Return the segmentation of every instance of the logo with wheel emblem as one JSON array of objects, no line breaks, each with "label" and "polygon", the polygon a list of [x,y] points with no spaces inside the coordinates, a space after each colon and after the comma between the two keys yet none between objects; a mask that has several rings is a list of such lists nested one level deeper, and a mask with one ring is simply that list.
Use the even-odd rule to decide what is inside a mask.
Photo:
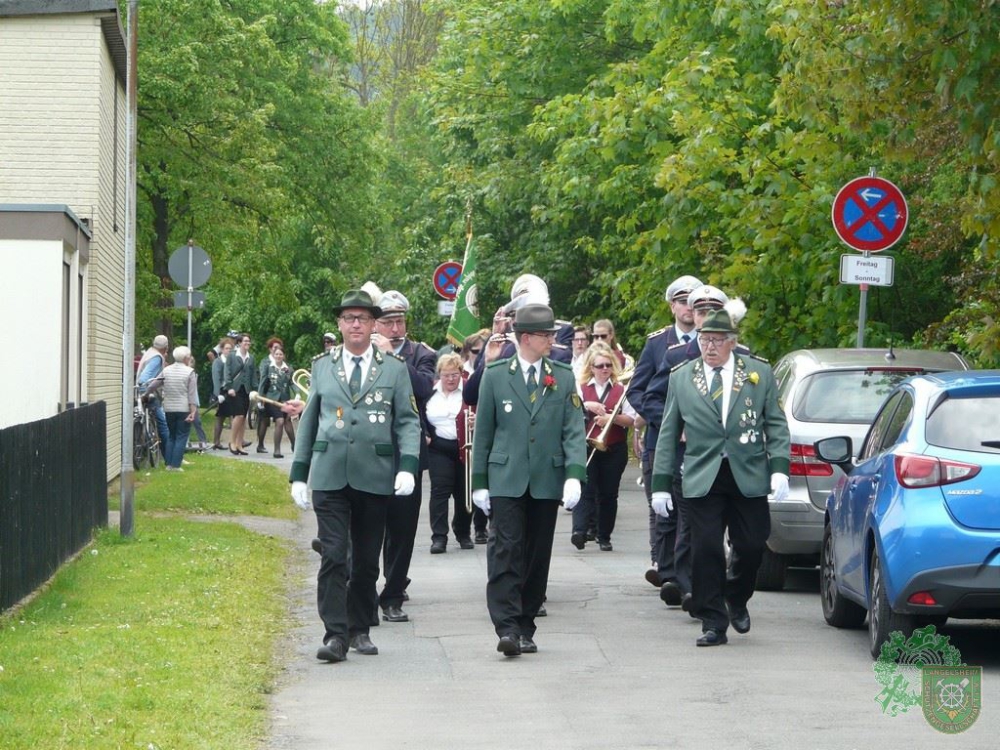
[{"label": "logo with wheel emblem", "polygon": [[922,707],[925,718],[934,729],[944,733],[953,734],[962,732],[969,728],[980,716],[982,667],[935,667],[925,666],[922,670]]},{"label": "logo with wheel emblem", "polygon": [[959,733],[970,727],[979,716],[981,703],[981,667],[969,667],[962,662],[959,650],[951,645],[949,636],[937,634],[934,624],[915,630],[908,639],[899,631],[892,632],[889,638],[882,646],[880,655],[873,665],[876,679],[884,688],[875,698],[884,713],[894,717],[920,704],[927,722],[938,731],[951,734]]}]

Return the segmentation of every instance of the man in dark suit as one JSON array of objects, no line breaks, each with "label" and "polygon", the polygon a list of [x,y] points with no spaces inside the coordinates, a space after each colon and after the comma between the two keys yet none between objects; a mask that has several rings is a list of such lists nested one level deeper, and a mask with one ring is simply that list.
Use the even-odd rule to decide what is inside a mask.
[{"label": "man in dark suit", "polygon": [[[655,563],[661,580],[660,595],[665,604],[673,606],[680,605],[686,612],[690,604],[691,578],[691,555],[690,532],[679,474],[674,477],[673,496],[675,511],[665,516],[657,515],[657,530],[662,532],[662,543],[657,546]],[[696,337],[689,342],[677,344],[667,349],[646,389],[643,401],[643,411],[651,424],[659,425],[662,420],[671,370],[680,364],[701,357],[701,352]],[[725,308],[737,326],[747,310],[740,299],[730,300],[722,290],[710,285],[703,285],[691,291],[687,299],[696,327],[700,327],[710,312]],[[685,445],[682,438],[677,448],[661,447],[677,451],[677,465],[682,465]],[[738,344],[735,351],[739,354],[751,354],[747,348]]]},{"label": "man in dark suit", "polygon": [[545,595],[553,538],[560,498],[567,509],[572,509],[580,499],[581,483],[585,477],[586,446],[581,405],[570,365],[547,358],[557,327],[551,310],[547,305],[529,304],[517,310],[513,326],[518,346],[517,355],[491,363],[483,377],[473,445],[473,502],[485,513],[492,514],[492,526],[487,548],[488,564],[487,605],[499,641],[497,649],[506,656],[537,652],[534,624]]},{"label": "man in dark suit", "polygon": [[395,495],[390,499],[387,517],[383,556],[385,584],[379,598],[383,622],[405,622],[409,619],[402,607],[410,580],[408,576],[422,501],[422,471],[427,466],[426,427],[426,405],[432,394],[436,375],[436,352],[426,344],[412,341],[406,337],[406,318],[410,305],[407,298],[398,291],[390,290],[383,293],[378,302],[383,314],[375,322],[376,335],[373,339],[374,347],[383,352],[396,354],[405,363],[420,416],[421,433],[420,448],[420,468],[416,475],[416,490],[404,496]]},{"label": "man in dark suit", "polygon": [[[345,343],[314,361],[309,395],[300,423],[291,476],[293,501],[304,510],[315,507],[322,559],[318,576],[318,609],[326,631],[316,658],[330,662],[344,661],[348,646],[367,656],[379,653],[369,636],[387,508],[391,497],[412,494],[419,465],[420,430],[418,414],[405,364],[393,354],[385,354],[370,344],[375,320],[382,312],[365,291],[351,290],[344,295],[340,306],[334,308]],[[314,490],[310,504],[307,479]]]},{"label": "man in dark suit", "polygon": [[[703,635],[695,642],[699,647],[727,644],[726,632],[730,623],[739,634],[749,632],[751,623],[747,607],[770,528],[768,497],[769,490],[779,502],[787,496],[790,459],[789,431],[783,410],[778,405],[777,386],[769,364],[750,355],[735,354],[737,331],[727,310],[711,311],[697,331],[701,356],[671,371],[666,406],[660,433],[661,449],[656,452],[653,469],[652,505],[660,515],[674,511],[671,492],[675,475],[681,473],[691,530],[693,562],[691,611],[702,621]],[[682,434],[687,438],[682,468],[677,463],[677,451],[665,449],[678,443]],[[728,577],[723,538],[727,529],[734,554]]]},{"label": "man in dark suit", "polygon": [[[646,427],[640,458],[646,498],[650,504],[651,467],[656,444],[660,419],[648,420],[642,408],[645,391],[667,348],[694,338],[694,323],[687,296],[691,290],[702,285],[698,279],[688,274],[677,278],[666,287],[665,298],[669,304],[674,318],[674,323],[649,334],[630,382],[626,398],[638,414],[635,425],[637,435]],[[662,581],[656,565],[660,550],[664,544],[673,545],[673,524],[665,526],[651,509],[648,514],[651,564],[645,575],[647,581],[659,587]]]}]

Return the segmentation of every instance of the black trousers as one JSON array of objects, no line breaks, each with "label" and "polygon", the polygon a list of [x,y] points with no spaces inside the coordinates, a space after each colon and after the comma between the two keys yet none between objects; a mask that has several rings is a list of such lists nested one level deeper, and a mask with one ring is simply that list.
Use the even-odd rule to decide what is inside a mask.
[{"label": "black trousers", "polygon": [[347,646],[350,638],[359,633],[368,633],[371,616],[371,606],[376,597],[376,585],[379,574],[379,552],[384,532],[388,498],[346,488],[335,491],[313,490],[313,501],[322,549],[317,590],[318,610],[325,627],[324,643],[334,637]]},{"label": "black trousers", "polygon": [[658,560],[656,526],[658,515],[652,510],[651,503],[652,467],[655,455],[655,451],[645,450],[640,460],[644,493],[646,497],[648,509],[648,521],[650,556],[650,561],[655,564]]},{"label": "black trousers", "polygon": [[580,501],[573,510],[573,533],[585,533],[596,514],[596,534],[598,542],[609,541],[614,530],[617,513],[620,482],[628,461],[628,447],[626,442],[611,444],[606,451],[596,451],[587,468],[586,492],[582,493]]},{"label": "black trousers", "polygon": [[411,561],[422,499],[422,471],[416,474],[414,492],[408,496],[393,495],[389,498],[385,526],[385,536],[383,546],[383,563],[386,581],[378,599],[380,607],[401,606],[404,600],[404,591],[409,583],[408,572]]},{"label": "black trousers", "polygon": [[464,465],[459,459],[458,442],[435,438],[428,452],[428,468],[431,485],[429,507],[429,517],[433,542],[448,542],[448,518],[449,500],[454,498],[454,511],[451,526],[456,539],[470,538],[472,515],[465,507],[465,474]]},{"label": "black trousers", "polygon": [[534,499],[527,493],[519,498],[491,497],[492,513],[492,528],[487,547],[488,582],[487,587],[487,606],[497,635],[522,635],[533,637],[535,630],[535,617],[544,600],[546,589],[559,501]]},{"label": "black trousers", "polygon": [[[686,499],[687,516],[690,521],[692,545],[692,612],[703,621],[703,630],[715,629],[724,632],[730,623],[726,603],[742,608],[753,595],[756,575],[770,530],[770,515],[766,496],[748,497],[742,495],[734,479],[727,460],[723,460],[720,470],[708,494],[703,497]],[[727,575],[724,545],[724,533],[727,527],[733,550],[732,563]]]},{"label": "black trousers", "polygon": [[671,580],[677,582],[684,594],[690,592],[691,547],[690,540],[690,530],[685,521],[684,499],[682,493],[682,478],[679,473],[674,476],[671,492],[674,509],[668,518],[658,517],[656,529],[658,534],[657,557],[657,567],[663,581]]}]

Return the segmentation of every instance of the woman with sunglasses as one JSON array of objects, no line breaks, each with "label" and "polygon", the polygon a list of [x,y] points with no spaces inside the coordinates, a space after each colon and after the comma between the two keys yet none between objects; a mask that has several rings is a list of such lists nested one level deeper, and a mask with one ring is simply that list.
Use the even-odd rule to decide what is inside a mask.
[{"label": "woman with sunglasses", "polygon": [[627,368],[626,364],[627,356],[616,339],[615,329],[613,323],[608,319],[596,320],[593,326],[592,341],[606,343],[612,350],[621,368]]},{"label": "woman with sunglasses", "polygon": [[[573,510],[573,527],[571,542],[578,549],[584,549],[587,539],[587,523],[595,504],[597,520],[597,541],[601,551],[612,551],[611,537],[616,521],[620,480],[628,462],[627,431],[634,424],[635,412],[624,397],[625,387],[618,381],[621,371],[619,361],[611,347],[602,341],[596,341],[588,348],[579,382],[579,388],[583,404],[587,438],[592,439],[600,435],[611,419],[612,424],[603,440],[607,450],[601,451],[594,448],[587,469],[587,481],[581,500]],[[616,410],[616,406],[623,401],[621,408]]]}]

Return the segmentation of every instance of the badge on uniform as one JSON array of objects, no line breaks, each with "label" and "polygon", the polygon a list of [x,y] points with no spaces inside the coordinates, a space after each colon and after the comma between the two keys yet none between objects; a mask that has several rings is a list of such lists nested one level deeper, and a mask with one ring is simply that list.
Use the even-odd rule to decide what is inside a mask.
[{"label": "badge on uniform", "polygon": [[574,392],[571,395],[571,401],[575,409],[581,409],[581,400],[578,394]]},{"label": "badge on uniform", "polygon": [[505,413],[511,413],[513,409],[512,402],[511,400],[506,400],[506,398],[503,402],[503,409]]},{"label": "badge on uniform", "polygon": [[336,412],[337,410],[337,419],[334,426],[338,429],[344,429],[345,423],[343,420],[343,407],[338,406]]},{"label": "badge on uniform", "polygon": [[383,398],[382,392],[380,390],[376,390],[374,394],[374,401],[377,402],[382,402]]}]

